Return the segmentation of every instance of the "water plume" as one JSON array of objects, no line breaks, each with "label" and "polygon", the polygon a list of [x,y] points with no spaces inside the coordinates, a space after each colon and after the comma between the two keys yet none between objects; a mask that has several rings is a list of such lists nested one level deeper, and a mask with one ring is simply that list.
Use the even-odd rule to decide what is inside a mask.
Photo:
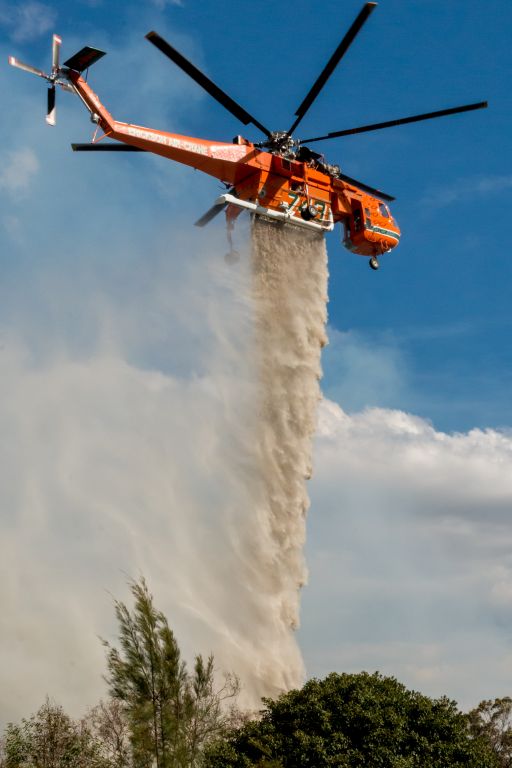
[{"label": "water plume", "polygon": [[[225,277],[232,296],[236,294],[242,311],[234,314],[240,326],[235,328],[216,312],[209,320],[215,327],[216,342],[208,369],[215,370],[215,389],[222,406],[216,431],[221,438],[208,462],[210,470],[223,484],[214,506],[216,531],[210,530],[213,557],[209,557],[202,545],[196,548],[204,569],[186,567],[186,583],[182,578],[182,598],[185,593],[187,607],[199,623],[202,643],[209,642],[220,666],[237,672],[243,684],[240,705],[257,709],[263,696],[273,696],[302,684],[305,670],[294,632],[299,624],[300,590],[308,578],[304,559],[305,519],[309,504],[305,480],[311,476],[312,436],[315,430],[321,370],[320,359],[321,347],[326,343],[327,257],[323,234],[256,218],[251,223],[248,254],[244,253],[241,273],[234,270]],[[197,574],[207,572],[208,588]]]},{"label": "water plume", "polygon": [[[76,716],[105,693],[103,652],[97,635],[116,641],[111,595],[130,601],[125,579],[145,574],[158,606],[168,617],[186,657],[214,651],[218,668],[238,672],[244,687],[241,705],[258,708],[261,698],[300,684],[305,670],[293,629],[298,625],[300,585],[307,579],[303,555],[307,501],[305,481],[311,470],[311,443],[319,394],[320,350],[324,340],[327,271],[324,241],[320,235],[256,220],[247,241],[252,250],[235,268],[226,268],[215,243],[191,247],[189,234],[171,238],[148,270],[148,254],[131,254],[134,284],[110,287],[92,264],[86,281],[78,281],[72,271],[46,269],[47,293],[37,283],[41,309],[29,303],[12,328],[4,325],[0,361],[0,420],[3,436],[0,476],[0,598],[3,607],[0,636],[0,723],[18,719],[37,709],[47,693]],[[52,296],[52,326],[41,320],[45,295]],[[69,323],[76,316],[80,334]]]},{"label": "water plume", "polygon": [[[257,589],[261,595],[268,594],[272,615],[270,619],[277,634],[289,635],[298,627],[300,588],[308,578],[303,553],[305,538],[305,517],[309,502],[304,481],[311,476],[312,436],[315,430],[320,378],[320,350],[326,342],[327,258],[323,234],[255,218],[252,224],[252,271],[255,323],[256,377],[260,384],[256,433],[262,489],[259,514],[261,528],[259,540]],[[281,648],[281,653],[258,686],[269,695],[301,684],[304,672],[300,653]],[[277,648],[270,646],[266,651],[271,657]]]}]

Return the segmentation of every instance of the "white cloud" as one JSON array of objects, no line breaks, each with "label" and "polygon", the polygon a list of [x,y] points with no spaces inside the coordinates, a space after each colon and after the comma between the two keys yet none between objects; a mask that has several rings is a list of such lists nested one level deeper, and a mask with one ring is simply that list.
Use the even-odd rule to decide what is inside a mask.
[{"label": "white cloud", "polygon": [[441,207],[462,201],[472,200],[476,197],[485,197],[499,193],[512,188],[512,175],[493,175],[484,177],[481,176],[462,179],[452,184],[441,187],[437,187],[435,191],[428,192],[422,200],[422,205],[426,205],[432,208],[436,208]]},{"label": "white cloud", "polygon": [[6,192],[12,197],[16,199],[24,196],[28,191],[32,180],[39,170],[39,161],[34,151],[27,147],[3,153],[0,157],[0,189]]},{"label": "white cloud", "polygon": [[512,432],[480,429],[452,435],[435,430],[426,420],[396,410],[370,409],[349,416],[334,402],[322,402],[312,487],[312,507],[308,527],[310,584],[304,596],[304,625],[301,633],[309,674],[321,675],[331,670],[379,669],[433,695],[449,694],[468,707],[485,697],[503,695],[512,689],[509,642],[512,594]]},{"label": "white cloud", "polygon": [[53,29],[57,16],[55,10],[49,6],[34,0],[29,0],[28,2],[12,3],[0,2],[0,25],[6,27],[12,39],[17,42],[27,42],[35,39]]},{"label": "white cloud", "polygon": [[183,6],[183,0],[150,0],[153,5],[160,10],[164,10],[168,5]]},{"label": "white cloud", "polygon": [[19,243],[23,243],[23,231],[22,224],[19,218],[13,215],[4,215],[1,220],[2,228],[6,233],[11,241]]}]

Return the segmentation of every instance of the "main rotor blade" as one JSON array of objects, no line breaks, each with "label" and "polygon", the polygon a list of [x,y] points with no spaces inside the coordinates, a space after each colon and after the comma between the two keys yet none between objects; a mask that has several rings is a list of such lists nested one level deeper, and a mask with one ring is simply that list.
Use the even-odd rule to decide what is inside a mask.
[{"label": "main rotor blade", "polygon": [[121,143],[117,144],[109,143],[100,142],[96,143],[72,143],[71,146],[73,151],[98,151],[103,152],[107,151],[128,152],[145,152],[146,150],[135,146]]},{"label": "main rotor blade", "polygon": [[367,192],[377,197],[387,201],[394,201],[396,198],[385,193],[377,189],[363,183],[344,174],[340,174],[336,177],[342,180],[357,187],[362,190]]},{"label": "main rotor blade", "polygon": [[145,37],[165,55],[169,58],[216,100],[245,125],[252,123],[268,137],[271,138],[271,132],[229,96],[165,40],[155,32],[151,31]]},{"label": "main rotor blade", "polygon": [[362,126],[355,128],[335,132],[331,132],[323,136],[300,140],[305,144],[323,140],[362,133],[421,121],[464,112],[485,108],[488,106],[488,101],[476,103],[437,111],[379,123]]},{"label": "main rotor blade", "polygon": [[54,126],[56,125],[56,90],[55,85],[51,85],[48,90],[47,99],[47,110],[46,121],[49,125]]},{"label": "main rotor blade", "polygon": [[10,55],[8,59],[9,64],[13,66],[46,79],[49,77],[41,70],[31,66],[22,62],[18,59]]},{"label": "main rotor blade", "polygon": [[287,133],[291,135],[303,118],[335,69],[366,21],[374,10],[377,4],[376,2],[367,2],[363,7],[355,20],[335,51],[305,98],[295,113],[297,118]]}]

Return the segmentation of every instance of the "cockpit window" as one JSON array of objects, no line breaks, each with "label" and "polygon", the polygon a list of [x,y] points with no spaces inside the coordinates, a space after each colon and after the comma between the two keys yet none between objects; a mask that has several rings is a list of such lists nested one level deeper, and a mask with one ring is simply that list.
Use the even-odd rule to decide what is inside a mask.
[{"label": "cockpit window", "polygon": [[379,207],[381,215],[385,217],[386,218],[390,218],[390,214],[389,210],[385,204],[380,202]]}]

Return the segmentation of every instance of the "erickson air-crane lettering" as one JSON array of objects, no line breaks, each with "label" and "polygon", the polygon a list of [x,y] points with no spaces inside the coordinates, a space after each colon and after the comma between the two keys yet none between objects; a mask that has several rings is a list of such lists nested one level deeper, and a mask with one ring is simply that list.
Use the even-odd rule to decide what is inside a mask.
[{"label": "erickson air-crane lettering", "polygon": [[[44,78],[49,84],[46,122],[55,126],[55,98],[57,86],[77,94],[89,112],[96,129],[91,144],[72,144],[74,151],[142,151],[151,152],[199,170],[223,182],[227,189],[197,222],[197,226],[204,226],[225,209],[229,242],[236,217],[244,210],[270,219],[320,231],[330,231],[337,222],[343,226],[343,243],[351,252],[368,257],[372,269],[379,268],[379,257],[397,246],[401,232],[387,205],[394,198],[343,173],[339,166],[327,163],[324,157],[306,146],[316,142],[484,108],[488,102],[479,102],[333,132],[305,139],[297,139],[292,136],[333,72],[376,7],[376,2],[367,2],[363,7],[296,111],[293,123],[287,131],[271,131],[235,101],[156,32],[148,32],[146,38],[243,124],[254,126],[266,137],[256,144],[238,135],[231,143],[226,143],[179,135],[115,120],[90,87],[83,73],[104,55],[103,51],[87,46],[60,65],[61,38],[53,35],[52,64],[50,75],[9,56],[9,64]],[[236,256],[231,246],[230,257]]]}]

